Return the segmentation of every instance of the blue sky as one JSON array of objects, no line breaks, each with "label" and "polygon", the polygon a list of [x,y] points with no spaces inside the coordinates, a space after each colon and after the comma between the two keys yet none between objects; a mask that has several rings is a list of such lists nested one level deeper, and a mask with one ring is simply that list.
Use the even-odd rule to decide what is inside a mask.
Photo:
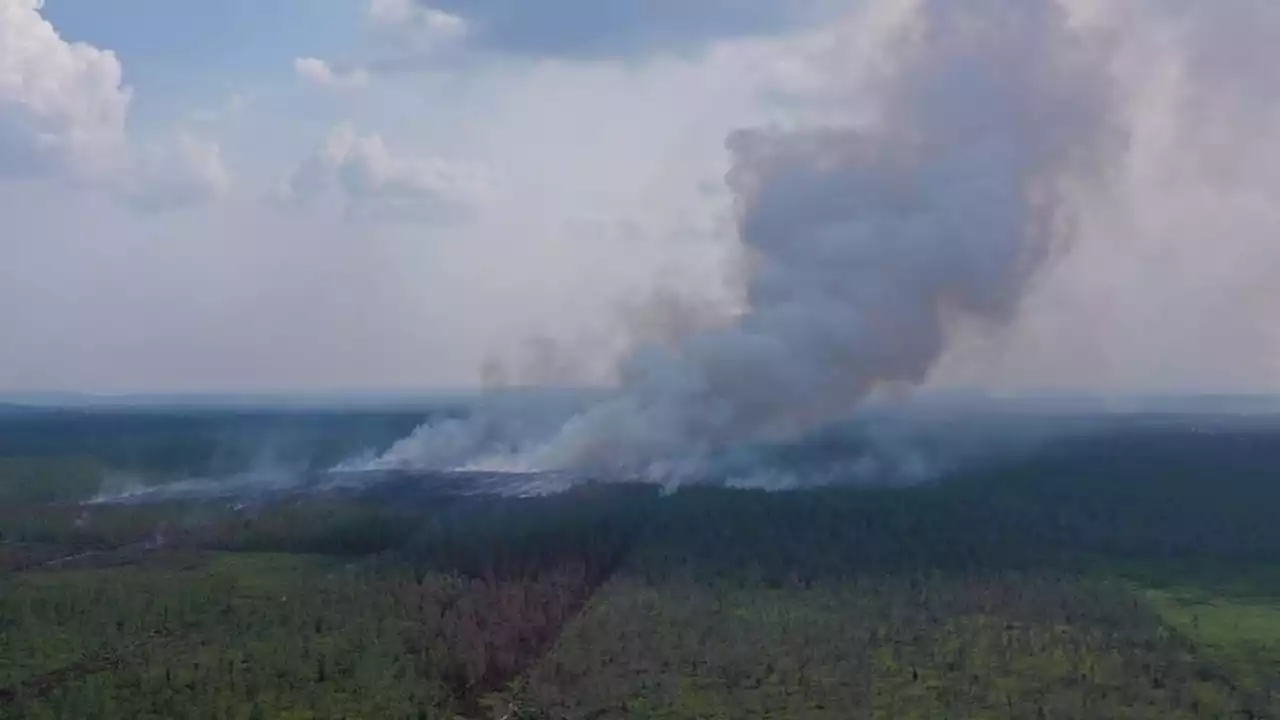
[{"label": "blue sky", "polygon": [[206,4],[161,0],[0,0],[0,72],[21,80],[0,88],[0,205],[9,231],[0,243],[0,333],[5,339],[0,388],[90,390],[259,390],[453,387],[475,385],[487,360],[520,355],[529,337],[548,334],[580,350],[585,372],[600,372],[619,347],[618,314],[659,282],[689,284],[720,293],[724,255],[733,236],[727,195],[715,189],[727,168],[723,140],[736,125],[764,120],[772,111],[762,92],[797,28],[776,6],[714,19],[676,4],[598,6],[575,2],[520,5],[425,6],[412,0],[231,0]]},{"label": "blue sky", "polygon": [[328,56],[341,52],[352,44],[363,22],[363,8],[353,0],[221,0],[212,3],[163,0],[48,0],[43,14],[68,41],[82,41],[116,52],[125,70],[125,81],[142,90],[135,101],[145,113],[153,108],[171,111],[200,103],[213,96],[252,91],[289,82],[293,79],[292,58],[305,55]]},{"label": "blue sky", "polygon": [[[365,0],[0,0],[0,384],[0,390],[151,391],[416,389],[472,386],[495,357],[519,369],[530,337],[550,337],[575,361],[571,379],[605,377],[630,340],[629,318],[655,296],[733,311],[744,265],[737,239],[724,139],[740,128],[856,125],[873,119],[879,84],[913,14],[905,0]],[[1280,39],[1280,4],[1267,0],[1179,3],[1059,0],[1084,22],[1100,22],[1117,38],[1133,154],[1085,215],[1091,237],[1047,280],[1015,334],[964,350],[965,385],[1000,377],[1134,385],[1151,378],[1176,384],[1225,376],[1280,387],[1275,278],[1280,98],[1271,68]],[[1231,248],[1210,253],[1204,236]]]},{"label": "blue sky", "polygon": [[606,3],[589,0],[547,0],[539,3],[522,0],[445,0],[434,4],[442,10],[464,17],[477,27],[478,42],[497,51],[545,56],[582,57],[612,57],[641,55],[656,52],[692,52],[702,49],[707,43],[727,38],[756,35],[774,35],[791,30],[812,17],[813,0],[612,0]]},{"label": "blue sky", "polygon": [[[83,41],[116,51],[127,69],[128,80],[163,95],[181,95],[211,85],[255,84],[291,73],[291,59],[301,56],[334,57],[351,48],[366,22],[366,7],[358,0],[224,0],[213,3],[193,3],[164,0],[48,0],[42,14],[70,41]],[[577,58],[635,57],[660,52],[694,52],[714,41],[743,36],[776,36],[814,19],[815,0],[615,0],[607,3],[590,0],[443,0],[430,6],[461,17],[475,28],[475,43],[484,49],[501,53]]]},{"label": "blue sky", "polygon": [[264,71],[287,72],[292,58],[302,54],[331,54],[350,44],[363,20],[363,6],[352,0],[222,0],[212,3],[192,3],[161,0],[47,0],[43,14],[67,40],[86,42],[116,51],[132,75],[143,81],[183,71],[197,72],[230,81],[252,77]]},{"label": "blue sky", "polygon": [[[691,3],[680,0],[620,0],[613,2],[554,0],[532,3],[519,0],[447,0],[429,5],[422,0],[401,0],[400,4],[420,12],[440,11],[457,16],[468,27],[465,42],[457,43],[463,55],[423,52],[407,40],[412,29],[376,28],[369,0],[229,0],[213,3],[191,3],[166,0],[46,0],[41,13],[68,42],[83,42],[115,52],[123,69],[125,83],[133,89],[129,122],[144,133],[224,110],[229,103],[257,102],[274,109],[297,107],[296,117],[316,121],[315,104],[325,100],[299,95],[294,63],[297,58],[320,58],[338,67],[369,65],[406,66],[415,71],[449,71],[450,79],[431,78],[435,89],[450,85],[453,93],[468,93],[473,77],[490,73],[492,63],[529,64],[548,59],[582,63],[622,61],[635,64],[660,56],[696,57],[719,42],[743,38],[775,38],[817,23],[820,0],[713,0]],[[412,78],[403,85],[388,92],[416,92]],[[279,119],[259,113],[258,118],[270,126]]]}]

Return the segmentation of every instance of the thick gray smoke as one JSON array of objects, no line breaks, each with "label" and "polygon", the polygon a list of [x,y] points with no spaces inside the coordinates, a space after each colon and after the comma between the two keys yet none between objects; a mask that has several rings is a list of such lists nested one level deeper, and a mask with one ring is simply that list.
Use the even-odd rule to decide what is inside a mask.
[{"label": "thick gray smoke", "polygon": [[[736,198],[740,240],[748,265],[743,312],[730,324],[694,333],[677,344],[646,347],[624,360],[620,391],[571,417],[549,436],[505,447],[505,457],[515,467],[631,476],[677,472],[735,443],[785,439],[850,415],[869,394],[887,383],[922,382],[944,352],[956,322],[1006,323],[1016,316],[1021,300],[1046,260],[1071,241],[1071,190],[1091,178],[1117,149],[1108,54],[1072,24],[1062,6],[1049,0],[920,0],[877,84],[880,94],[874,120],[854,126],[756,128],[737,131],[726,142],[734,163],[727,181]],[[452,460],[473,448],[458,448],[459,428],[424,428],[388,454],[385,464],[434,463],[423,450],[441,443],[444,429]]]}]

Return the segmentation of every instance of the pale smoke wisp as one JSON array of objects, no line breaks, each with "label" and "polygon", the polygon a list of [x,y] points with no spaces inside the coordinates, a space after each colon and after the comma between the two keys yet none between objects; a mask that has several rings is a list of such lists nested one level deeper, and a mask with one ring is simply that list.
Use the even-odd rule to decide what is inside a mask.
[{"label": "pale smoke wisp", "polygon": [[[740,243],[750,264],[743,312],[732,324],[695,333],[677,344],[644,348],[624,360],[620,390],[573,416],[543,437],[532,436],[501,459],[509,466],[537,470],[580,470],[598,477],[678,474],[735,443],[785,439],[850,415],[868,395],[884,383],[921,382],[944,353],[954,321],[1004,323],[1013,319],[1036,273],[1070,237],[1070,188],[1103,169],[1103,161],[1117,149],[1108,56],[1050,0],[921,0],[898,42],[882,83],[876,120],[857,126],[746,129],[726,141],[734,163],[726,180],[737,201]],[[421,430],[382,458],[381,466],[439,466],[432,449],[442,449],[448,464],[485,449],[471,430],[455,425]]]}]

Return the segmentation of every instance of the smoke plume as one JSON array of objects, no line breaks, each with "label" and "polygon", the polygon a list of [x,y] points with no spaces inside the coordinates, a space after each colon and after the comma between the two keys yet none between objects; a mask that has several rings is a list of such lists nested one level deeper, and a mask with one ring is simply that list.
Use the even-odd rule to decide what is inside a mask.
[{"label": "smoke plume", "polygon": [[[674,473],[736,443],[787,439],[850,415],[868,395],[886,384],[921,382],[943,355],[957,322],[1002,324],[1013,320],[1039,269],[1072,240],[1072,189],[1100,173],[1122,137],[1116,130],[1109,55],[1050,0],[919,0],[884,62],[873,116],[856,124],[742,129],[726,139],[733,166],[725,180],[735,197],[740,242],[747,266],[742,312],[731,322],[685,335],[680,342],[648,345],[627,356],[620,370],[620,389],[569,418],[551,436],[508,447],[504,458],[515,466],[540,470],[578,470],[606,476]],[[425,427],[385,457],[387,463],[433,463],[420,450],[443,441]],[[478,440],[460,450],[457,427],[447,429],[451,459],[484,445]]]}]

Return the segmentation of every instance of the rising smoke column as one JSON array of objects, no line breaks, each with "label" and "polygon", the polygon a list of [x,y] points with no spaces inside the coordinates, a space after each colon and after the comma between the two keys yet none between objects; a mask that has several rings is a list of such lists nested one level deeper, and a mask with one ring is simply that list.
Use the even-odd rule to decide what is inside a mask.
[{"label": "rising smoke column", "polygon": [[727,140],[735,164],[727,180],[737,199],[741,240],[751,262],[745,312],[734,325],[698,334],[674,348],[651,348],[627,360],[620,395],[577,416],[535,457],[535,465],[633,471],[657,461],[696,457],[736,441],[782,438],[848,415],[878,383],[923,381],[946,347],[951,320],[967,317],[1000,323],[1012,320],[1037,270],[1069,236],[1068,185],[1096,170],[1115,140],[1106,55],[1069,26],[1066,14],[1057,3],[1037,0],[923,0],[899,50],[902,54],[885,83],[882,113],[871,126],[741,130]]},{"label": "rising smoke column", "polygon": [[534,469],[576,469],[607,476],[670,473],[737,442],[787,438],[848,415],[881,383],[922,381],[946,349],[954,320],[1005,323],[1013,318],[1037,271],[1070,236],[1069,189],[1099,169],[1116,139],[1106,53],[1070,25],[1064,8],[1050,0],[920,0],[878,87],[883,97],[875,120],[861,125],[744,129],[726,140],[734,163],[726,181],[736,197],[740,243],[749,264],[743,313],[731,324],[692,334],[676,345],[644,348],[623,361],[620,391],[568,420],[548,441],[523,453],[520,465]]}]

